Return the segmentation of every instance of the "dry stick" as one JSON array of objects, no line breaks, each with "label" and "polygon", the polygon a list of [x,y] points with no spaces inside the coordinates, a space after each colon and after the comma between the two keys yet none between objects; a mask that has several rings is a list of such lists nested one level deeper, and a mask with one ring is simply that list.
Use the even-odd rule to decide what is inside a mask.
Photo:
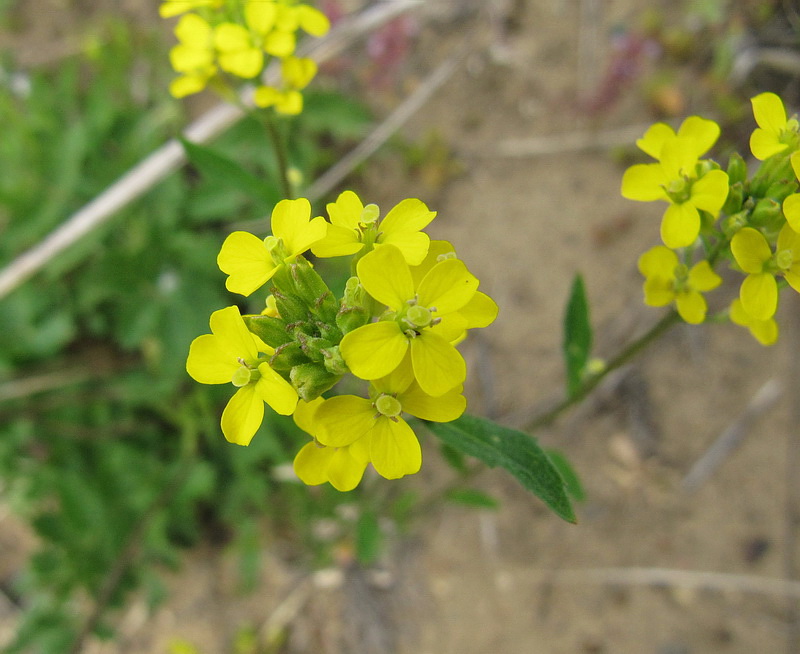
[{"label": "dry stick", "polygon": [[514,571],[514,579],[523,582],[566,584],[601,584],[635,586],[662,586],[768,595],[787,598],[800,599],[800,582],[796,581],[752,575],[659,568],[604,568],[564,570]]},{"label": "dry stick", "polygon": [[[50,260],[107,221],[118,211],[142,195],[169,174],[186,162],[185,152],[179,141],[173,139],[144,159],[93,200],[70,217],[35,246],[20,255],[0,271],[0,298],[4,297],[45,265]],[[422,4],[419,0],[396,0],[371,7],[352,19],[338,24],[327,37],[317,42],[304,52],[323,62],[342,52],[350,42],[403,13]],[[245,115],[241,108],[224,103],[211,110],[189,126],[184,133],[185,139],[198,143],[207,142],[234,124]],[[242,99],[245,106],[252,106],[252,89],[247,89]],[[278,68],[272,67],[271,73],[274,79]]]},{"label": "dry stick", "polygon": [[775,405],[782,393],[782,388],[779,382],[771,378],[762,386],[748,404],[740,416],[728,426],[709,448],[695,463],[680,484],[685,492],[695,492],[721,465],[724,461],[744,439],[755,421]]},{"label": "dry stick", "polygon": [[0,385],[0,402],[26,397],[40,393],[98,379],[101,375],[97,371],[84,368],[76,368],[63,370],[16,379]]},{"label": "dry stick", "polygon": [[409,96],[375,129],[358,145],[309,186],[304,195],[313,201],[327,194],[352,172],[355,168],[369,157],[379,148],[412,117],[453,74],[466,52],[462,52],[452,56],[439,65],[419,86],[413,93]]}]

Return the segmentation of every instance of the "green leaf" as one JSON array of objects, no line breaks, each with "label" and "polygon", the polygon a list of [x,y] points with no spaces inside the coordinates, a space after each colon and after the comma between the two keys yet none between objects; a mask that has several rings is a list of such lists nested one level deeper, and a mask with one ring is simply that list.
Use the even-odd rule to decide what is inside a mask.
[{"label": "green leaf", "polygon": [[580,388],[583,374],[587,364],[592,344],[592,331],[589,319],[589,309],[583,279],[579,274],[574,279],[564,320],[564,333],[563,350],[565,358],[567,373],[567,393],[571,398]]},{"label": "green leaf", "polygon": [[560,474],[563,480],[568,494],[577,502],[583,502],[586,498],[586,494],[579,477],[575,470],[566,457],[561,451],[549,448],[545,450],[547,455]]},{"label": "green leaf", "polygon": [[464,415],[457,420],[447,423],[426,423],[429,429],[444,442],[468,455],[476,457],[491,467],[500,466],[506,469],[520,481],[522,485],[538,497],[560,517],[575,524],[576,520],[567,492],[565,484],[558,470],[533,437],[520,431],[501,426],[489,420],[468,415]]},{"label": "green leaf", "polygon": [[475,508],[492,509],[497,509],[500,503],[494,498],[485,492],[475,489],[459,489],[447,492],[446,499],[452,502]]},{"label": "green leaf", "polygon": [[233,160],[220,153],[205,146],[180,138],[182,144],[191,163],[199,169],[209,180],[245,193],[256,201],[271,206],[276,202],[271,186]]}]

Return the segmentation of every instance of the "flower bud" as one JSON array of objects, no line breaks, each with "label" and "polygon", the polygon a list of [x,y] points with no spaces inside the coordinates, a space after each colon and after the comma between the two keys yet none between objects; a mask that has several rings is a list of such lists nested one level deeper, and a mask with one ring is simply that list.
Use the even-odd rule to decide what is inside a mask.
[{"label": "flower bud", "polygon": [[248,330],[254,334],[271,347],[276,348],[291,341],[292,337],[287,331],[285,322],[281,319],[265,315],[245,315],[243,318]]},{"label": "flower bud", "polygon": [[727,238],[732,238],[739,230],[748,225],[748,211],[744,210],[739,212],[724,219],[721,223],[721,227],[723,232]]},{"label": "flower bud", "polygon": [[758,201],[752,212],[750,219],[751,224],[761,226],[768,225],[773,221],[780,218],[782,209],[780,203],[770,198],[764,198]]},{"label": "flower bud", "polygon": [[293,367],[290,372],[290,379],[300,398],[308,402],[312,401],[328,390],[339,381],[342,375],[336,375],[331,373],[326,370],[323,364],[317,363],[306,363]]},{"label": "flower bud", "polygon": [[295,336],[296,340],[305,356],[313,362],[323,362],[323,355],[320,350],[331,347],[332,343],[326,339],[309,336],[302,332],[298,332]]},{"label": "flower bud", "polygon": [[344,335],[366,324],[369,320],[370,316],[364,307],[347,307],[343,305],[336,316],[336,324]]},{"label": "flower bud", "polygon": [[349,372],[349,369],[344,360],[340,352],[339,346],[332,346],[332,347],[320,350],[324,358],[323,362],[326,369],[332,374],[341,376]]},{"label": "flower bud", "polygon": [[737,183],[744,183],[747,178],[747,165],[743,158],[737,153],[733,153],[729,160],[727,171],[730,185],[732,186]]},{"label": "flower bud", "polygon": [[731,184],[725,204],[723,205],[722,212],[729,215],[736,213],[742,210],[744,195],[744,186],[743,182],[736,182],[735,184]]},{"label": "flower bud", "polygon": [[310,317],[309,311],[307,305],[297,296],[285,292],[276,288],[273,293],[280,314],[291,332],[297,325],[307,322]]},{"label": "flower bud", "polygon": [[298,262],[289,266],[291,276],[296,294],[306,303],[312,313],[326,322],[333,322],[338,308],[338,304],[335,298],[322,278],[307,261],[298,258]]},{"label": "flower bud", "polygon": [[304,353],[299,343],[294,341],[284,344],[277,348],[269,362],[270,366],[275,370],[279,372],[287,372],[297,366],[308,362],[308,358]]},{"label": "flower bud", "polygon": [[778,202],[782,202],[787,196],[793,193],[797,190],[797,182],[793,177],[791,178],[783,179],[775,182],[769,186],[764,197],[772,199]]}]

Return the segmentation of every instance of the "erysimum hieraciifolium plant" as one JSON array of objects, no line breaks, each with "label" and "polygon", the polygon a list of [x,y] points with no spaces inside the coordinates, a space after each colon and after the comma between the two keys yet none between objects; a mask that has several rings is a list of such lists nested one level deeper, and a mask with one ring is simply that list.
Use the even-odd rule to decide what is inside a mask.
[{"label": "erysimum hieraciifolium plant", "polygon": [[[417,198],[402,201],[381,218],[377,205],[364,205],[353,191],[345,191],[328,208],[329,219],[311,216],[311,204],[304,198],[280,201],[271,213],[272,234],[263,239],[241,230],[228,235],[217,258],[229,291],[248,296],[270,283],[262,314],[241,316],[235,305],[213,312],[210,333],[192,342],[186,368],[192,378],[203,383],[231,383],[236,390],[222,414],[221,428],[228,441],[247,446],[263,420],[265,402],[281,415],[295,414],[297,423],[313,440],[298,452],[294,465],[298,477],[309,485],[329,482],[340,491],[355,488],[369,463],[384,478],[393,479],[419,472],[422,458],[419,440],[402,414],[433,422],[448,422],[461,417],[467,405],[461,389],[466,378],[466,363],[456,347],[471,329],[489,326],[499,310],[489,296],[478,291],[479,282],[446,241],[433,241],[422,231],[436,214]],[[310,250],[320,256],[349,258],[353,276],[347,281],[342,297],[338,299],[303,254]],[[366,397],[349,394],[323,396],[348,374],[358,378]]]},{"label": "erysimum hieraciifolium plant", "polygon": [[[750,99],[757,126],[750,137],[751,154],[762,163],[750,176],[744,158],[733,153],[725,171],[713,160],[700,158],[715,144],[721,130],[715,122],[695,116],[686,119],[676,132],[665,123],[654,124],[636,144],[658,163],[636,164],[626,171],[622,181],[622,195],[630,199],[644,201],[664,200],[669,204],[662,219],[661,235],[664,245],[655,246],[639,258],[639,268],[644,277],[644,302],[654,307],[675,304],[676,316],[691,324],[727,319],[747,328],[762,345],[775,344],[779,334],[775,318],[781,289],[789,286],[800,293],[800,140],[798,119],[788,117],[781,98],[772,93],[762,93]],[[737,296],[728,300],[728,308],[710,317],[704,294],[721,287],[722,279],[715,270],[724,265],[744,275]]]}]

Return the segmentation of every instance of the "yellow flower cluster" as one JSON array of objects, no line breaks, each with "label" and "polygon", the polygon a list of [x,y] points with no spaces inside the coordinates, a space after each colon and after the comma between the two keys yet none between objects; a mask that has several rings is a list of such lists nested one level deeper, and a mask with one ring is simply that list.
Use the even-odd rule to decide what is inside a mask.
[{"label": "yellow flower cluster", "polygon": [[223,83],[231,78],[253,80],[258,78],[273,58],[280,61],[282,84],[278,87],[258,85],[254,93],[254,102],[261,107],[273,107],[280,113],[297,114],[302,111],[303,101],[301,92],[316,75],[317,67],[313,60],[295,56],[297,32],[301,30],[314,36],[322,36],[330,29],[329,21],[323,13],[309,5],[290,0],[240,0],[225,2],[221,0],[164,0],[160,8],[160,15],[166,18],[181,15],[174,30],[179,43],[170,50],[171,65],[179,75],[170,85],[170,94],[179,98],[202,91],[213,80]]},{"label": "yellow flower cluster", "polygon": [[644,293],[646,304],[659,307],[674,303],[684,321],[695,324],[705,321],[708,308],[703,294],[722,285],[722,279],[713,268],[722,261],[728,261],[733,269],[746,275],[726,314],[732,322],[747,327],[758,341],[766,345],[776,342],[779,330],[775,318],[780,287],[787,284],[800,293],[800,125],[795,117],[788,118],[782,100],[774,93],[762,93],[751,100],[757,127],[749,138],[753,157],[763,162],[750,179],[743,158],[734,153],[725,172],[714,160],[700,158],[714,145],[721,131],[717,123],[695,116],[686,119],[676,132],[663,122],[652,126],[636,144],[657,162],[632,165],[623,176],[621,191],[625,198],[641,201],[665,200],[668,204],[661,223],[662,244],[651,249],[639,258],[639,270],[645,278]]},{"label": "yellow flower cluster", "polygon": [[[447,241],[433,241],[422,231],[436,215],[419,199],[402,200],[381,219],[377,205],[364,205],[355,193],[347,190],[327,206],[328,218],[312,216],[308,199],[282,200],[271,213],[271,235],[263,239],[246,232],[234,232],[224,240],[217,261],[230,291],[248,296],[269,282],[271,286],[265,309],[259,314],[242,316],[234,305],[215,312],[211,318],[211,332],[194,340],[187,361],[187,372],[198,382],[211,384],[232,383],[237,389],[222,415],[222,431],[229,441],[247,446],[263,420],[265,402],[280,414],[293,415],[296,423],[313,438],[295,457],[294,468],[300,480],[312,485],[328,482],[341,491],[356,487],[370,463],[381,476],[391,479],[418,472],[421,465],[421,447],[404,415],[435,422],[448,422],[461,416],[467,405],[461,390],[466,377],[466,363],[456,347],[471,329],[489,326],[497,315],[497,304],[478,289],[479,283]],[[317,257],[350,256],[352,273],[342,297],[337,299],[303,254],[309,250]],[[365,396],[328,393],[348,373],[363,381]]]}]

